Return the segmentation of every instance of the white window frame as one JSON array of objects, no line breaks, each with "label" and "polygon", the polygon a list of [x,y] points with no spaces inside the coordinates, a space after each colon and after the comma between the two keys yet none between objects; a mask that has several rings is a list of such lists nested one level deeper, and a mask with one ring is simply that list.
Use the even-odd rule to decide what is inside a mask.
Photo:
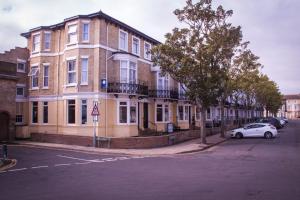
[{"label": "white window frame", "polygon": [[[140,56],[140,39],[138,37],[132,36],[132,53],[135,55]],[[134,44],[133,46],[135,38],[138,42],[138,46],[137,49],[138,47],[137,52],[134,52]]]},{"label": "white window frame", "polygon": [[[186,122],[189,121],[189,115],[190,117],[189,108],[190,105],[184,104],[180,104],[178,105],[177,106],[177,111],[178,121],[182,122]],[[180,119],[179,108],[181,105],[183,108],[183,119]],[[186,114],[185,109],[187,108],[188,110],[187,117]]]},{"label": "white window frame", "polygon": [[[26,69],[26,60],[21,59],[17,59],[17,72],[24,73],[25,73]],[[19,64],[23,64],[23,69],[20,70],[19,68]]]},{"label": "white window frame", "polygon": [[[68,58],[66,61],[66,66],[67,70],[66,68],[67,71],[66,76],[67,74],[66,80],[67,84],[66,82],[66,86],[76,86],[77,84],[77,59],[72,57],[73,58]],[[75,73],[75,82],[73,83],[74,82],[70,83],[69,80],[69,73]],[[69,62],[72,62],[73,61],[75,62],[74,66],[74,70],[70,71],[69,70]]]},{"label": "white window frame", "polygon": [[[40,52],[41,46],[41,36],[39,31],[38,33],[36,33],[32,34],[32,53],[35,53]],[[37,37],[39,38],[36,42],[35,38]]]},{"label": "white window frame", "polygon": [[[80,102],[80,124],[83,125],[87,125],[88,123],[88,100],[86,99],[81,99]],[[82,123],[82,117],[83,111],[82,113],[82,108],[85,104],[86,108],[86,123]],[[82,102],[85,101],[85,103]]]},{"label": "white window frame", "polygon": [[[17,84],[16,87],[16,97],[25,97],[25,85],[21,85]],[[22,88],[22,95],[18,95],[17,89],[19,88]]]},{"label": "white window frame", "polygon": [[[155,103],[155,123],[168,123],[170,122],[171,114],[171,107],[169,103]],[[157,108],[158,105],[162,105],[162,121],[157,121],[157,110],[158,106]],[[164,111],[166,111],[166,107],[168,107],[168,120],[165,120],[166,116],[165,117],[166,112]]]},{"label": "white window frame", "polygon": [[[117,103],[117,125],[137,125],[138,123],[138,103],[137,101],[123,100],[118,100]],[[126,114],[127,118],[127,122],[125,123],[120,123],[120,103],[122,102],[126,102],[127,116]],[[136,122],[132,123],[129,121],[131,121],[130,116],[130,107],[134,107],[131,105],[135,104],[136,112],[136,117],[135,115]],[[125,105],[121,106],[124,107],[124,106]]]},{"label": "white window frame", "polygon": [[[15,123],[17,125],[25,123],[24,122],[24,116],[21,114],[16,114],[16,118]],[[17,116],[21,116],[21,121],[18,121],[17,123]]]},{"label": "white window frame", "polygon": [[[67,36],[67,45],[77,44],[78,42],[78,26],[77,22],[75,23],[70,23],[67,25],[68,29]],[[74,36],[76,39],[73,41],[71,41],[71,36]],[[74,28],[71,27],[76,27]],[[76,29],[74,30],[71,29]]]},{"label": "white window frame", "polygon": [[[156,88],[157,86],[157,90],[169,90],[170,86],[170,82],[169,75],[167,74],[164,76],[160,76],[160,73],[162,72],[157,72],[156,77],[157,75],[156,82],[157,80]],[[162,88],[158,87],[160,86],[159,81],[160,79],[162,82]],[[168,83],[166,87],[166,82]]]},{"label": "white window frame", "polygon": [[[39,74],[38,76],[39,70],[39,66],[37,65],[32,65],[30,71],[28,75],[28,76],[32,77],[30,79],[30,86],[31,90],[34,90],[39,89]],[[37,78],[37,86],[33,86],[33,82],[34,78]]]},{"label": "white window frame", "polygon": [[[50,65],[49,63],[43,63],[43,89],[49,89],[49,79]],[[48,69],[48,74],[49,75],[45,76],[45,67],[49,68]],[[45,78],[47,78],[47,86],[45,86]]]},{"label": "white window frame", "polygon": [[[128,60],[120,60],[120,64],[119,62],[120,68],[120,78],[119,76],[120,83],[130,83],[137,84],[138,80],[138,69],[137,62],[135,62]],[[135,79],[135,83],[133,83],[130,79],[130,71],[131,69],[130,62],[135,63],[136,68],[135,69],[135,74],[136,72]],[[121,79],[122,75],[122,69],[125,69],[125,67],[122,67],[122,62],[126,62],[126,82],[122,82],[121,80],[123,79]]]},{"label": "white window frame", "polygon": [[[119,35],[118,39],[119,43],[119,49],[121,50],[128,51],[128,32],[127,32],[123,30],[119,29]],[[123,49],[121,46],[121,33],[125,33],[126,37],[125,35],[125,46]]]},{"label": "white window frame", "polygon": [[[51,32],[49,31],[45,31],[44,34],[44,51],[50,51],[51,49]],[[49,41],[46,41],[46,35],[49,35]],[[46,48],[46,44],[49,43],[49,48]]]},{"label": "white window frame", "polygon": [[152,46],[150,43],[145,41],[144,44],[144,57],[146,60],[150,60],[151,62],[151,57],[152,57],[151,53],[147,54],[146,48],[146,44],[150,45],[149,46],[149,50],[151,50]]},{"label": "white window frame", "polygon": [[[90,37],[90,22],[88,21],[82,21],[82,38],[81,38],[83,43],[89,43]],[[84,38],[85,34],[84,36],[85,32],[84,31],[84,26],[87,25],[88,28],[87,33],[87,39]]]},{"label": "white window frame", "polygon": [[[89,57],[87,56],[82,56],[81,59],[81,74],[80,81],[80,85],[88,85],[88,83],[89,77],[88,79],[89,73],[88,75],[89,67]],[[86,70],[83,70],[83,60],[86,60]],[[86,81],[83,81],[83,73],[86,73]]]},{"label": "white window frame", "polygon": [[[202,116],[201,116],[201,107],[198,106],[195,106],[195,121],[201,121],[201,118]],[[197,112],[197,108],[199,108],[200,110],[199,112]],[[197,116],[199,116],[199,118]],[[197,115],[198,114],[198,115]]]}]

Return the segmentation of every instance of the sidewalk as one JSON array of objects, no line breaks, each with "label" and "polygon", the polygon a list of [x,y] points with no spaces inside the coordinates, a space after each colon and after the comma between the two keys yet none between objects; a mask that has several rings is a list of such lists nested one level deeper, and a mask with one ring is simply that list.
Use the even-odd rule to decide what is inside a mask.
[{"label": "sidewalk", "polygon": [[51,143],[45,143],[26,141],[16,141],[17,144],[23,145],[52,148],[59,149],[64,149],[77,151],[92,152],[98,153],[115,154],[139,155],[168,155],[177,154],[190,153],[195,152],[202,151],[211,147],[219,144],[227,140],[230,137],[221,138],[219,133],[215,135],[207,137],[207,144],[201,144],[200,138],[192,140],[175,145],[164,147],[149,149],[109,149],[101,148],[87,147],[72,145],[59,144]]}]

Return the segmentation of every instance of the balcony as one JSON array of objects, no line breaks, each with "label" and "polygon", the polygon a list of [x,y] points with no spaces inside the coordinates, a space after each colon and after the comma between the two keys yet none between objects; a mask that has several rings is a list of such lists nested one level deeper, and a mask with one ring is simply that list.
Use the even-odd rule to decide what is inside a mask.
[{"label": "balcony", "polygon": [[175,90],[149,90],[149,97],[156,98],[171,99],[178,99],[179,95],[178,97],[178,92]]},{"label": "balcony", "polygon": [[139,84],[126,83],[112,82],[110,83],[108,83],[108,87],[107,89],[108,93],[121,94],[137,95],[148,96],[148,86]]}]

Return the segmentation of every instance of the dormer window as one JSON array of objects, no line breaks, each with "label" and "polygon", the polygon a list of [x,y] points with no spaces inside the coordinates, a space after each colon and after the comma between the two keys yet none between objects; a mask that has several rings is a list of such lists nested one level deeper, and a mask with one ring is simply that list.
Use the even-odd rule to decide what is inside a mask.
[{"label": "dormer window", "polygon": [[77,43],[77,25],[69,25],[68,28],[68,43],[71,44]]}]

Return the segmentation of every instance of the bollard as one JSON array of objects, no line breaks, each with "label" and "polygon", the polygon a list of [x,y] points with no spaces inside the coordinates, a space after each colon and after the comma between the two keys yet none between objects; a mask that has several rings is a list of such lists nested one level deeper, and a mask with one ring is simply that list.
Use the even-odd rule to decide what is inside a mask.
[{"label": "bollard", "polygon": [[8,155],[8,151],[7,146],[5,143],[3,146],[3,158],[6,159],[7,159]]}]

